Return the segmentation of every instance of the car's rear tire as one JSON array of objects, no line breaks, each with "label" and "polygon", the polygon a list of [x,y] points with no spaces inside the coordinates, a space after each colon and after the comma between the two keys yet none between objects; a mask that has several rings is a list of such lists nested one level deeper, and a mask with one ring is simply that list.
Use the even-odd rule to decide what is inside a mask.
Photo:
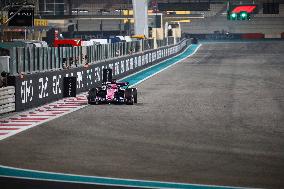
[{"label": "car's rear tire", "polygon": [[134,99],[134,103],[137,103],[137,88],[132,88]]},{"label": "car's rear tire", "polygon": [[88,96],[88,104],[98,104],[97,99],[97,97],[96,99],[98,91],[97,88],[93,88],[91,89],[90,90]]},{"label": "car's rear tire", "polygon": [[127,105],[133,105],[135,100],[134,99],[134,92],[131,88],[127,88],[125,91],[125,101]]}]

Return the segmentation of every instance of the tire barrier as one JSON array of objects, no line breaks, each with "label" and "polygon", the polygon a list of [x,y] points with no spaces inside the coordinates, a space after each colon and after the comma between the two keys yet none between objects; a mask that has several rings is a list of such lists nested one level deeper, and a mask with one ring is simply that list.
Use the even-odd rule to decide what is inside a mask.
[{"label": "tire barrier", "polygon": [[10,112],[15,111],[15,87],[11,86],[7,86],[9,87],[4,87],[0,88],[0,114],[6,113]]},{"label": "tire barrier", "polygon": [[24,74],[8,77],[8,85],[15,86],[16,97],[15,101],[16,105],[16,111],[21,111],[30,108],[36,107],[64,97],[64,82],[63,84],[64,77],[76,77],[76,93],[87,91],[91,88],[96,87],[102,82],[102,70],[106,68],[112,69],[114,78],[119,79],[165,60],[177,54],[186,48],[186,46],[191,42],[185,39],[177,44],[152,50],[142,52],[123,57],[108,60],[75,68],[62,70],[41,72],[30,74]]}]

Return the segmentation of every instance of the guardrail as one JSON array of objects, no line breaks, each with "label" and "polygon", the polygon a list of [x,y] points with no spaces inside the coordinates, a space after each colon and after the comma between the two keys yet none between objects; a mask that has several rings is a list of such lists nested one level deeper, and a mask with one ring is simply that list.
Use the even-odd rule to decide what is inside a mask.
[{"label": "guardrail", "polygon": [[[107,44],[103,44],[87,46],[75,47],[18,47],[14,47],[10,49],[10,54],[9,71],[10,75],[15,75],[25,73],[31,73],[54,70],[58,70],[67,68],[78,67],[82,66],[88,63],[97,63],[111,59],[121,57],[132,54],[152,49],[154,49],[154,45],[155,41],[152,39],[148,39],[144,40],[137,40],[129,42],[122,42]],[[169,37],[157,42],[157,47],[161,47],[175,44],[180,41]]]},{"label": "guardrail", "polygon": [[0,88],[0,114],[6,113],[10,112],[15,111],[15,87],[13,86],[10,86],[6,87]]}]

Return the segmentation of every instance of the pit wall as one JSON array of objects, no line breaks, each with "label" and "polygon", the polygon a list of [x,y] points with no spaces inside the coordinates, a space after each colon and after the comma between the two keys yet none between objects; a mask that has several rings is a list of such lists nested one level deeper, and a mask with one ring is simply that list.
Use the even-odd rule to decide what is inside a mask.
[{"label": "pit wall", "polygon": [[177,44],[157,49],[150,50],[115,59],[109,60],[103,62],[92,64],[87,67],[81,67],[63,70],[42,72],[27,75],[9,76],[8,81],[9,85],[15,86],[15,97],[16,111],[21,111],[27,109],[36,107],[63,98],[63,78],[72,76],[77,78],[77,88],[76,93],[87,92],[90,88],[98,86],[102,80],[102,70],[105,68],[109,68],[113,69],[113,78],[119,79],[139,71],[176,55],[183,51],[190,43],[189,40],[183,40]]}]

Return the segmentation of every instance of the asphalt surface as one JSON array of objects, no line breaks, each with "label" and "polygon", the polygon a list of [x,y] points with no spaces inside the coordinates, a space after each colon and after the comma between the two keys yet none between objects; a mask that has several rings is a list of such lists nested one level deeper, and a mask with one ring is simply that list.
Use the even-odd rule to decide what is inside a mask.
[{"label": "asphalt surface", "polygon": [[0,141],[0,164],[10,166],[40,170],[89,175],[192,183],[267,188],[284,188],[284,43],[273,42],[259,43],[232,43],[204,44],[195,55],[149,79],[138,85],[138,104],[133,106],[119,105],[110,105],[88,106],[80,110],[26,131],[10,138]]}]

